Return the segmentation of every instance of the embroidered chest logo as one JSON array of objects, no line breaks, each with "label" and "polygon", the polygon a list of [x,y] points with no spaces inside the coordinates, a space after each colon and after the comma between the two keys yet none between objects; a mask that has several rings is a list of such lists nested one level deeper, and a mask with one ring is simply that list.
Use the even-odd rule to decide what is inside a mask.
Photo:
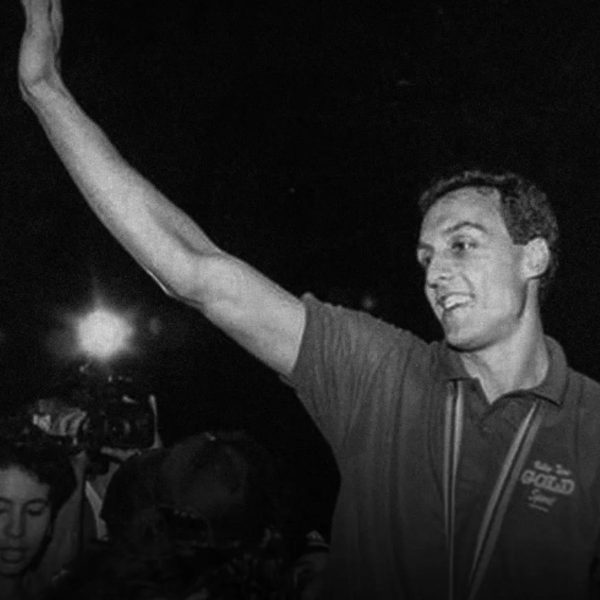
[{"label": "embroidered chest logo", "polygon": [[536,460],[531,468],[526,469],[521,473],[520,482],[526,486],[532,486],[526,500],[531,508],[545,512],[549,512],[560,497],[572,495],[576,487],[571,471],[559,464],[551,465],[542,461]]}]

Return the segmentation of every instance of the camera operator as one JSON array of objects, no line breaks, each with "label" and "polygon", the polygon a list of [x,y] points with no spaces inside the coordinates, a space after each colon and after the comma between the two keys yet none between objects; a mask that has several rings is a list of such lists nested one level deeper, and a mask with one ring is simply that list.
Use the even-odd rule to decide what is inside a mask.
[{"label": "camera operator", "polygon": [[[103,440],[109,443],[112,439],[101,432],[89,432],[89,412],[78,406],[72,406],[63,399],[55,398],[39,400],[32,418],[33,424],[47,434],[61,440],[71,451],[71,462],[81,489],[78,506],[74,507],[74,513],[70,526],[76,526],[79,531],[80,553],[95,541],[105,540],[107,535],[106,526],[101,515],[102,507],[107,488],[114,474],[125,461],[143,451],[162,447],[162,443],[158,430],[158,422],[155,396],[150,396],[148,400],[153,413],[153,437],[152,444],[146,448],[138,447],[114,447],[102,444]],[[86,443],[85,439],[93,439],[94,443]],[[82,440],[83,434],[88,437]]]}]

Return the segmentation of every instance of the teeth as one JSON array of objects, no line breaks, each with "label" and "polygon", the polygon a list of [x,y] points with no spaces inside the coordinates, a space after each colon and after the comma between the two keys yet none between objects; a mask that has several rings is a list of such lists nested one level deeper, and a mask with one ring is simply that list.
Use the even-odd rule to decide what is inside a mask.
[{"label": "teeth", "polygon": [[469,300],[469,297],[463,294],[453,294],[446,296],[442,297],[439,301],[440,306],[445,310],[450,310],[458,306],[466,304]]}]

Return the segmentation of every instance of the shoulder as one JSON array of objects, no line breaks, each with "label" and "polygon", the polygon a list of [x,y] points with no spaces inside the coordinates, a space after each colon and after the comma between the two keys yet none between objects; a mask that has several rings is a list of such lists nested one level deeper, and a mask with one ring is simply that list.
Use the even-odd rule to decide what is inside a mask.
[{"label": "shoulder", "polygon": [[569,367],[569,378],[573,385],[575,394],[577,392],[578,400],[580,405],[588,405],[598,411],[598,417],[600,420],[600,382],[583,373]]},{"label": "shoulder", "polygon": [[328,334],[333,334],[344,337],[347,343],[352,347],[358,344],[374,344],[381,346],[416,345],[424,349],[429,345],[409,331],[392,324],[363,311],[348,308],[320,301],[310,294],[306,294],[301,298],[306,308],[307,321],[306,322],[305,337],[324,337]]},{"label": "shoulder", "polygon": [[408,378],[422,377],[424,372],[429,372],[437,354],[437,344],[429,344],[409,331],[395,326],[364,312],[333,305],[316,300],[313,296],[305,295],[303,301],[307,308],[307,319],[298,359],[290,380],[294,384],[313,382],[328,382],[337,388],[342,387],[346,394],[355,393],[358,387],[371,392],[375,384],[385,382],[384,388],[393,387]]},{"label": "shoulder", "polygon": [[301,298],[306,307],[306,323],[295,372],[313,370],[316,365],[322,365],[324,369],[340,370],[353,376],[369,373],[383,372],[391,368],[399,375],[410,364],[430,364],[435,351],[436,344],[429,344],[408,330],[394,325],[363,311],[338,306],[317,300],[314,296],[307,294]]},{"label": "shoulder", "polygon": [[566,384],[562,409],[557,416],[560,421],[573,424],[575,436],[586,444],[592,443],[597,447],[597,441],[600,437],[600,382],[581,372],[568,366]]}]

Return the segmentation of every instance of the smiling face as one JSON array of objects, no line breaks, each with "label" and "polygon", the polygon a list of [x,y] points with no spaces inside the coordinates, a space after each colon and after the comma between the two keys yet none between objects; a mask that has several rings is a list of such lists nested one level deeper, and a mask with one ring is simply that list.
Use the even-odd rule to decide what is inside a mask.
[{"label": "smiling face", "polygon": [[50,528],[51,514],[49,499],[49,486],[39,481],[32,475],[14,466],[0,470],[0,576],[13,577],[21,575],[31,563],[39,551]]},{"label": "smiling face", "polygon": [[444,331],[447,342],[458,350],[478,351],[510,337],[522,325],[527,296],[527,283],[529,279],[525,265],[525,246],[514,244],[508,232],[500,211],[498,191],[490,189],[478,189],[469,187],[457,190],[442,197],[432,206],[423,219],[417,257],[425,272],[425,290],[427,298]]}]

